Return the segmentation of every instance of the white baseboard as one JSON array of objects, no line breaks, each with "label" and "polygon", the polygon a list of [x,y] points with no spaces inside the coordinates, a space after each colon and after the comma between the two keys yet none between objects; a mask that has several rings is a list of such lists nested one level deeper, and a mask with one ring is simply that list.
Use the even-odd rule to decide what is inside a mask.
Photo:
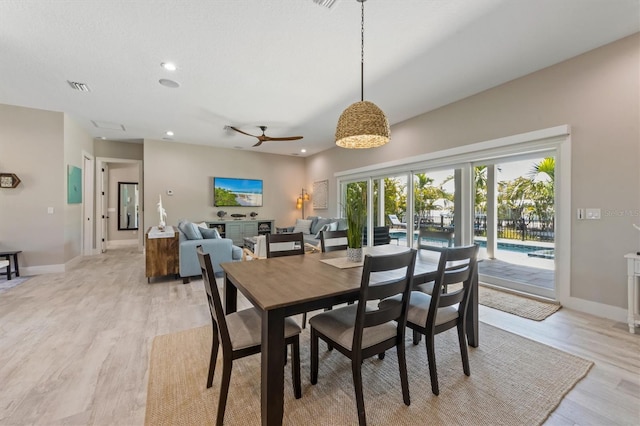
[{"label": "white baseboard", "polygon": [[138,244],[138,239],[130,239],[126,240],[113,240],[107,241],[107,249],[110,248],[122,247],[127,246],[137,246]]},{"label": "white baseboard", "polygon": [[46,265],[36,266],[20,267],[20,272],[21,276],[28,276],[41,275],[51,273],[56,273],[65,272],[65,264],[57,264],[53,265]]},{"label": "white baseboard", "polygon": [[574,310],[590,314],[595,316],[625,323],[627,323],[628,311],[629,310],[622,308],[603,304],[573,297],[560,301],[563,306]]}]

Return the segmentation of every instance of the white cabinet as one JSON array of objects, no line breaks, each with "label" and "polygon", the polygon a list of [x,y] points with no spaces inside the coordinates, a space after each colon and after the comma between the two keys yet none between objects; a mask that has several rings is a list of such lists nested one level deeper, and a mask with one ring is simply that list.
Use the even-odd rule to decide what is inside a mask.
[{"label": "white cabinet", "polygon": [[629,330],[632,334],[636,332],[636,327],[640,325],[640,256],[636,253],[630,253],[624,256],[626,257],[628,264],[627,268],[628,278],[628,322]]}]

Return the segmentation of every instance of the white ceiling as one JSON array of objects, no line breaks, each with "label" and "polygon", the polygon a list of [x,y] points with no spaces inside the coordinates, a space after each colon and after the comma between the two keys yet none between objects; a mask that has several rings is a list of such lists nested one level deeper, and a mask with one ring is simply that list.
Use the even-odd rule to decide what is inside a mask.
[{"label": "white ceiling", "polygon": [[[175,132],[172,141],[291,155],[310,155],[334,146],[335,125],[342,110],[360,98],[360,4],[355,0],[339,0],[330,10],[309,0],[0,0],[0,103],[67,112],[93,136],[116,140],[163,139],[167,130]],[[365,97],[385,110],[391,125],[548,66],[636,32],[640,31],[640,0],[370,0],[365,3]],[[255,139],[225,130],[227,124],[257,135],[259,125],[268,125],[267,136],[304,135],[304,139],[294,142],[269,142],[252,149]],[[72,91],[66,80],[86,83],[91,92]],[[157,83],[164,77],[181,83],[175,90]],[[159,66],[161,62],[176,62],[178,70],[170,73]],[[118,130],[98,128],[92,123],[117,124]]]}]

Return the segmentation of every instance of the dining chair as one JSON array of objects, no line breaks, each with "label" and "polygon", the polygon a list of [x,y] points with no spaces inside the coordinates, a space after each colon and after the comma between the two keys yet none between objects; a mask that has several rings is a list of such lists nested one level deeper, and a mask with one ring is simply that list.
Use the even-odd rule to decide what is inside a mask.
[{"label": "dining chair", "polygon": [[348,246],[347,241],[347,230],[339,230],[335,231],[320,231],[321,252],[329,252],[342,250],[346,250]]},{"label": "dining chair", "polygon": [[[213,327],[213,338],[207,383],[207,389],[212,386],[219,346],[222,345],[223,367],[216,424],[219,426],[223,424],[232,369],[234,360],[261,352],[261,313],[255,308],[250,308],[225,315],[215,278],[210,254],[204,252],[201,245],[196,250],[201,268],[210,313]],[[296,399],[301,398],[300,359],[299,352],[299,335],[301,330],[297,323],[289,318],[285,318],[285,345],[292,345],[292,380]]]},{"label": "dining chair", "polygon": [[[269,234],[266,235],[266,252],[267,258],[271,258],[305,254],[305,247],[303,233],[299,232],[297,233]],[[305,312],[302,317],[302,328],[306,328],[307,318],[307,313]]]},{"label": "dining chair", "polygon": [[[396,347],[397,351],[403,399],[405,405],[410,405],[410,400],[404,341],[406,324],[406,317],[416,259],[416,250],[412,249],[404,252],[380,256],[365,255],[358,303],[317,314],[310,319],[311,333],[311,358],[310,381],[315,385],[318,380],[319,361],[318,350],[320,339],[346,356],[351,359],[352,373],[356,397],[359,425],[366,425],[361,368],[363,360],[376,355],[382,360],[386,350]],[[381,307],[376,307],[367,302],[388,298],[396,295],[401,303],[390,303]]]},{"label": "dining chair", "polygon": [[[439,261],[437,275],[431,295],[418,291],[412,291],[408,308],[406,325],[420,336],[424,334],[432,391],[436,396],[439,392],[435,354],[435,335],[457,326],[458,337],[464,373],[470,375],[466,333],[466,319],[468,303],[477,266],[478,245],[458,247],[447,248],[442,251]],[[401,301],[398,295],[381,301],[379,307],[385,307],[391,304],[397,304]],[[462,287],[451,288],[445,293],[443,289],[454,284],[462,283]],[[413,345],[419,344],[419,340],[414,333]]]},{"label": "dining chair", "polygon": [[270,258],[286,256],[304,254],[304,239],[302,231],[297,233],[270,234],[266,234],[266,254],[267,258]]}]

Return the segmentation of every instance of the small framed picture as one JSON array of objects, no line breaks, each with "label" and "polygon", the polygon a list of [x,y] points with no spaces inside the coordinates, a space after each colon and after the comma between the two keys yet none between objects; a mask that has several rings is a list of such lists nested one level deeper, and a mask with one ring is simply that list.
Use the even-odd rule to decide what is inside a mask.
[{"label": "small framed picture", "polygon": [[0,173],[0,188],[15,188],[21,182],[20,180],[15,174],[11,173]]}]

